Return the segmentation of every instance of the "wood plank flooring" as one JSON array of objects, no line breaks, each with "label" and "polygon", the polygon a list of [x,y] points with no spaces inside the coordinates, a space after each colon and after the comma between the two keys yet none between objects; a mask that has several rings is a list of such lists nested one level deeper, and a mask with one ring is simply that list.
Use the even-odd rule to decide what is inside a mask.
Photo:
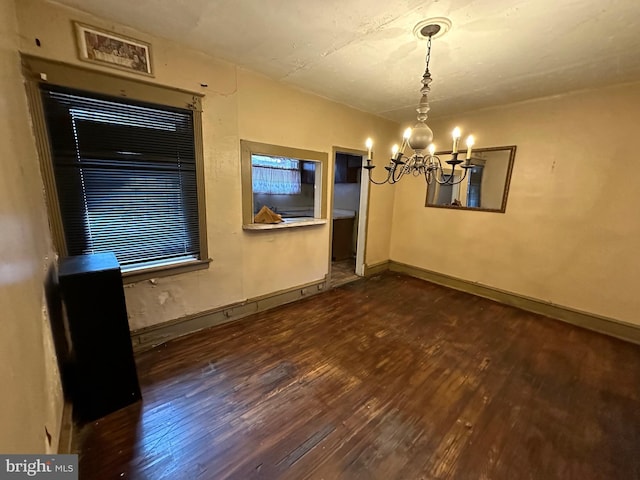
[{"label": "wood plank flooring", "polygon": [[355,273],[355,258],[350,258],[345,260],[333,261],[331,265],[331,287],[340,286],[358,279],[360,278]]},{"label": "wood plank flooring", "polygon": [[81,479],[315,479],[640,479],[640,347],[406,276],[388,273],[351,283],[321,295],[176,340],[139,356],[137,360],[144,401],[83,427],[78,434]]}]

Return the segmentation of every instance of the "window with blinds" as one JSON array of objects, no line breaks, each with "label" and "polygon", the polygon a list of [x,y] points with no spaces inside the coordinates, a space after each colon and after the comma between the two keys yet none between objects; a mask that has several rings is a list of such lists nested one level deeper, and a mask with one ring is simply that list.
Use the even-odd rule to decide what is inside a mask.
[{"label": "window with blinds", "polygon": [[54,173],[68,255],[108,252],[114,252],[124,271],[199,259],[199,226],[193,113],[189,110],[90,94],[80,91],[42,85],[41,93],[51,150]]}]

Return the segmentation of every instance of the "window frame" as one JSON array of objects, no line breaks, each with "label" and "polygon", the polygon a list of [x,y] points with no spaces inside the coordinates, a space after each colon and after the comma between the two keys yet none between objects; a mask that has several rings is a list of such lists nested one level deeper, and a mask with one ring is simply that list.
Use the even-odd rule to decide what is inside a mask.
[{"label": "window frame", "polygon": [[90,93],[151,103],[160,106],[176,107],[192,111],[196,165],[196,179],[200,254],[199,259],[141,268],[122,273],[125,284],[152,278],[208,268],[209,263],[206,221],[206,209],[202,125],[202,94],[163,86],[147,82],[53,61],[22,54],[23,73],[31,112],[36,143],[45,190],[51,232],[55,250],[62,257],[67,257],[68,253],[57,192],[52,158],[40,89],[41,84],[55,85],[79,90]]},{"label": "window frame", "polygon": [[[241,139],[241,166],[242,188],[242,214],[243,230],[266,230],[287,227],[292,227],[327,224],[327,207],[328,153],[249,141]],[[310,217],[299,220],[289,220],[284,223],[268,225],[254,223],[253,202],[252,159],[253,154],[275,157],[282,157],[305,161],[318,163],[320,167],[320,175],[316,175],[316,187],[320,186],[320,193],[316,192],[314,204],[319,201],[319,205],[314,205],[314,210],[319,211],[319,216]]]}]

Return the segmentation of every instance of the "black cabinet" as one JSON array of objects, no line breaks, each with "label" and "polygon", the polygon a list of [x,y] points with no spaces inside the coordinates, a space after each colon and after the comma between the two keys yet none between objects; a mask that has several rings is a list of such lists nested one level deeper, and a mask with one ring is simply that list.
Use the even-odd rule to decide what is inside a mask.
[{"label": "black cabinet", "polygon": [[[303,164],[303,167],[301,171],[301,183],[304,184],[309,184],[314,185],[315,183],[315,168],[314,164],[312,167],[314,168],[307,168],[307,165]],[[308,162],[306,163],[310,163],[312,162]]]},{"label": "black cabinet", "polygon": [[354,252],[352,247],[354,234],[354,217],[350,217],[346,218],[338,218],[333,220],[332,249],[332,261],[336,261],[345,260],[353,257]]},{"label": "black cabinet", "polygon": [[68,320],[73,356],[71,379],[71,392],[74,408],[74,415],[78,421],[85,422],[97,419],[139,400],[141,396],[131,342],[120,267],[115,256],[109,253],[68,257],[60,261],[59,272],[59,282]]},{"label": "black cabinet", "polygon": [[362,165],[362,157],[341,153],[336,153],[335,172],[335,183],[358,183],[358,179]]}]

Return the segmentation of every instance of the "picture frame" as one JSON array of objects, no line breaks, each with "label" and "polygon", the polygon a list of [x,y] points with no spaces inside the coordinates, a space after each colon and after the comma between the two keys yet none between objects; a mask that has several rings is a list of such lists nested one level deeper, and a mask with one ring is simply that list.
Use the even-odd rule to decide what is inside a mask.
[{"label": "picture frame", "polygon": [[145,42],[78,22],[72,22],[76,35],[79,59],[91,63],[139,74],[153,77],[151,50],[151,45]]}]

